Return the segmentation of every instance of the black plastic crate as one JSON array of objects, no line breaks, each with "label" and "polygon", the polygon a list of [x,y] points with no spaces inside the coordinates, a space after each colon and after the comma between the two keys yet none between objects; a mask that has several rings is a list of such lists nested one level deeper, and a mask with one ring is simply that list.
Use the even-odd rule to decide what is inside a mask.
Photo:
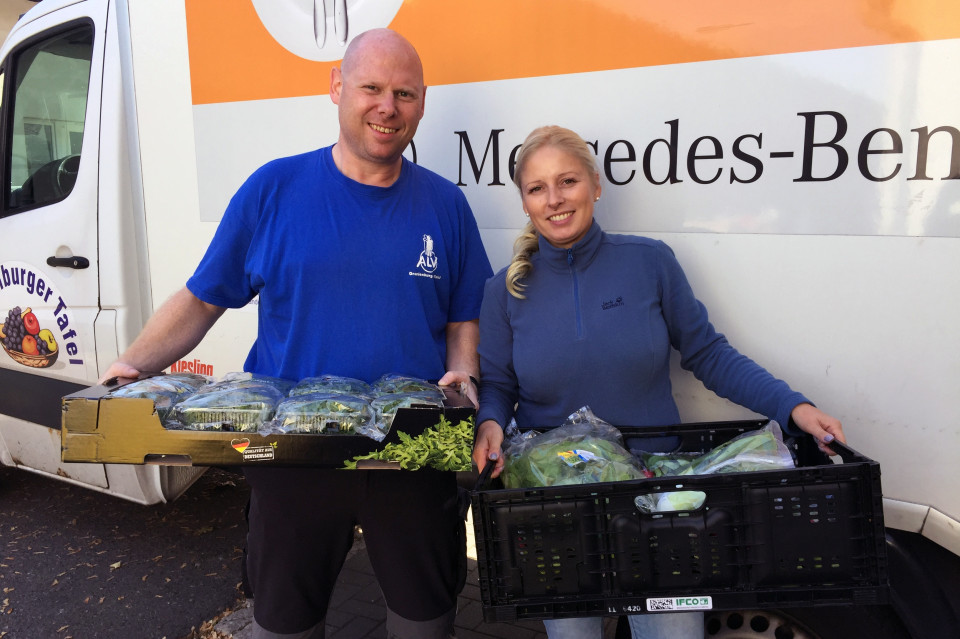
[{"label": "black plastic crate", "polygon": [[[505,490],[497,479],[471,495],[484,619],[488,622],[687,610],[708,610],[886,603],[889,597],[879,464],[844,445],[835,445],[843,463],[835,463],[819,451],[811,437],[784,440],[797,460],[796,469],[647,479],[634,481]],[[653,429],[620,427],[627,448],[642,450],[650,437],[672,437],[682,451],[704,452],[742,433],[763,427],[765,420],[688,424]],[[637,496],[679,490],[703,491],[707,499],[697,511],[643,514],[633,504]]]}]

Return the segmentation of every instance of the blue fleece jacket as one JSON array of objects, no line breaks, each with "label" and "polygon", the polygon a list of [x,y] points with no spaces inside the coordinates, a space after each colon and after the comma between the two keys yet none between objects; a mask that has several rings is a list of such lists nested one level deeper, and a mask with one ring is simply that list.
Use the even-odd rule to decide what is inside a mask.
[{"label": "blue fleece jacket", "polygon": [[710,322],[705,307],[697,300],[672,250],[662,242],[637,236],[607,235],[595,221],[585,237],[571,249],[559,249],[540,238],[539,251],[532,258],[533,269],[526,279],[525,299],[519,299],[506,292],[506,268],[487,281],[480,314],[481,393],[477,424],[490,419],[505,427],[514,415],[520,428],[547,428],[559,426],[573,412],[586,404],[599,418],[618,426],[659,426],[680,422],[669,376],[671,346],[681,354],[681,365],[717,394],[777,421],[785,429],[789,427],[789,414],[797,404],[810,401],[732,347]]}]

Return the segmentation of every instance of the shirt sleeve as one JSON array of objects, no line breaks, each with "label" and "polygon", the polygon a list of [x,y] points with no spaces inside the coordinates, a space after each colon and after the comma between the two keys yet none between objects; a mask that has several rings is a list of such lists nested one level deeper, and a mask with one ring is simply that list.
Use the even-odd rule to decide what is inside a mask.
[{"label": "shirt sleeve", "polygon": [[692,373],[709,389],[718,395],[777,421],[782,428],[792,434],[801,433],[790,421],[790,413],[797,404],[810,402],[801,394],[791,389],[787,383],[775,377],[758,364],[732,347],[723,334],[717,332],[709,320],[706,308],[696,297],[672,250],[662,242],[658,266],[661,289],[661,302],[672,346],[680,352],[681,366]]},{"label": "shirt sleeve", "polygon": [[456,286],[453,288],[448,322],[458,322],[476,320],[479,316],[485,282],[492,276],[492,269],[481,238],[476,220],[466,199],[458,190],[458,207],[461,213],[459,262]]},{"label": "shirt sleeve", "polygon": [[246,262],[259,215],[260,203],[259,190],[254,175],[244,183],[231,200],[213,238],[195,272],[187,281],[187,288],[202,301],[226,308],[240,308],[247,304],[258,292],[252,288],[247,272]]},{"label": "shirt sleeve", "polygon": [[519,395],[517,378],[513,364],[513,335],[506,309],[506,298],[505,273],[501,272],[488,281],[485,287],[480,315],[480,340],[478,350],[480,361],[481,380],[479,398],[479,407],[476,420],[477,426],[487,420],[495,420],[503,429],[507,426],[514,413],[514,409]]}]

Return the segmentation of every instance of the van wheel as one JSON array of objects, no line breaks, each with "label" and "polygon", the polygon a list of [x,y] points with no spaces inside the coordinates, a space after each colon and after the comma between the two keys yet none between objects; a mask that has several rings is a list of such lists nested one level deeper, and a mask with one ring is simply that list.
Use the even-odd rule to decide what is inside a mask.
[{"label": "van wheel", "polygon": [[852,637],[869,637],[873,639],[910,639],[909,635],[898,618],[889,606],[836,606],[786,610],[719,611],[705,614],[705,639],[848,639]]}]

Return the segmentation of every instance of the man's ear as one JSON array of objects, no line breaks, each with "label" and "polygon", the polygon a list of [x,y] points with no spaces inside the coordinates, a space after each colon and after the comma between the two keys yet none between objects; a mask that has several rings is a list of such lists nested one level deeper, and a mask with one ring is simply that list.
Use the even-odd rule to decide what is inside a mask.
[{"label": "man's ear", "polygon": [[339,105],[340,95],[343,83],[342,73],[339,67],[334,67],[331,69],[330,88],[330,98],[334,104]]}]

